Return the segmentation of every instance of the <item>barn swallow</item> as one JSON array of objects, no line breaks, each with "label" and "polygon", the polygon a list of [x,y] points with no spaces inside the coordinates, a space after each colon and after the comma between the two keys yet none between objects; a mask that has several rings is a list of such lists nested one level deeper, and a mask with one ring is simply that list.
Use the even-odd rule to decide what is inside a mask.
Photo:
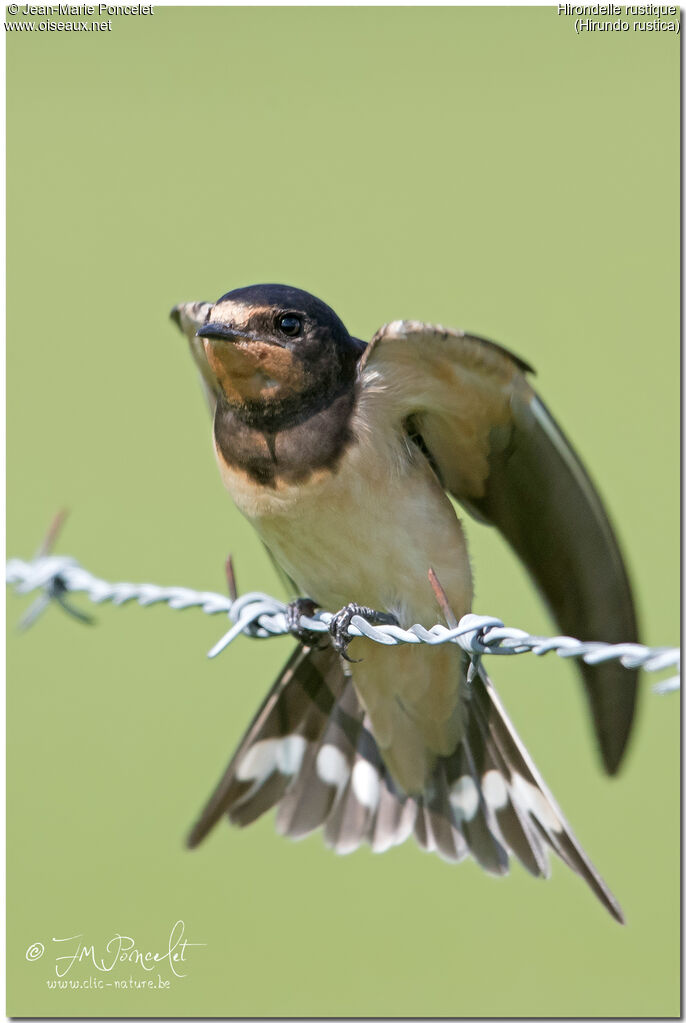
[{"label": "barn swallow", "polygon": [[[529,365],[498,344],[467,333],[414,321],[391,321],[367,344],[351,336],[333,309],[304,291],[281,285],[260,285],[233,290],[216,301],[176,305],[171,315],[186,336],[214,417],[214,445],[221,478],[240,511],[250,520],[292,589],[295,633],[299,611],[315,606],[340,612],[325,646],[303,638],[261,707],[188,839],[195,847],[225,813],[234,824],[246,825],[276,806],[278,831],[296,839],[323,825],[326,843],[343,854],[366,842],[381,852],[415,835],[421,846],[455,862],[470,853],[485,870],[504,875],[511,853],[535,876],[549,876],[549,848],[583,878],[614,917],[622,923],[621,908],[582,849],[520,740],[481,664],[453,645],[387,648],[367,641],[359,659],[347,658],[345,626],[355,608],[366,607],[404,627],[435,622],[442,608],[427,573],[432,567],[457,619],[472,609],[473,582],[465,535],[448,493],[478,520],[496,526],[523,562],[563,632],[586,640],[637,641],[637,626],[631,591],[619,547],[600,499],[573,450],[527,379]],[[610,774],[619,767],[634,717],[637,675],[614,663],[580,666],[602,758]]]}]

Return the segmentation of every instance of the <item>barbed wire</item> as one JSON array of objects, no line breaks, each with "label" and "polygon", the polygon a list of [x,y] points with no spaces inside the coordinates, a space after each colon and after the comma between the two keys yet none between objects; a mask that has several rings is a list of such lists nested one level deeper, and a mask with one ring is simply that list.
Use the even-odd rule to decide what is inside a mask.
[{"label": "barbed wire", "polygon": [[[19,595],[41,590],[37,601],[32,605],[20,623],[23,628],[29,626],[51,602],[56,602],[81,621],[89,622],[90,618],[65,600],[64,593],[83,593],[95,604],[109,602],[119,606],[132,601],[144,607],[162,603],[177,611],[196,607],[206,614],[227,614],[233,626],[209,651],[208,656],[215,657],[241,634],[257,638],[288,634],[286,604],[262,592],[250,592],[235,598],[208,591],[197,591],[184,587],[165,587],[150,583],[110,582],[98,578],[85,569],[72,556],[40,555],[29,561],[11,559],[7,564],[7,581]],[[650,648],[638,643],[611,644],[600,642],[583,642],[568,636],[540,637],[517,628],[507,627],[497,617],[467,614],[452,628],[437,624],[428,629],[418,623],[406,629],[390,624],[374,625],[359,615],[353,616],[347,631],[351,637],[364,637],[385,645],[426,643],[434,646],[452,642],[473,655],[489,654],[510,655],[531,652],[538,656],[553,652],[563,658],[580,658],[590,665],[614,659],[627,668],[641,668],[651,672],[672,668],[680,672],[680,649],[671,647]],[[334,615],[325,610],[311,616],[301,615],[300,627],[312,632],[327,632]],[[680,680],[677,674],[652,686],[655,693],[667,693],[679,688]]]}]

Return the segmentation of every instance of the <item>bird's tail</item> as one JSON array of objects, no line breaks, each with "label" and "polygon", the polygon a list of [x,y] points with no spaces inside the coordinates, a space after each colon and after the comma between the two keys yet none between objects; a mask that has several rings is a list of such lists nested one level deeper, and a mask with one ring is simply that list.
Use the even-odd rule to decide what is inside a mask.
[{"label": "bird's tail", "polygon": [[466,724],[462,741],[453,755],[438,758],[429,788],[420,796],[408,796],[398,789],[382,759],[350,677],[334,649],[298,647],[267,696],[190,835],[189,846],[196,846],[225,813],[235,825],[246,826],[273,807],[277,807],[276,830],[297,839],[323,825],[326,844],[340,853],[351,852],[366,840],[377,853],[403,842],[413,834],[423,848],[456,862],[470,853],[485,870],[501,875],[507,872],[511,853],[535,876],[549,877],[548,853],[550,849],[585,880],[614,918],[623,923],[620,907],[579,844],[511,724],[482,665],[472,666],[465,687]]}]

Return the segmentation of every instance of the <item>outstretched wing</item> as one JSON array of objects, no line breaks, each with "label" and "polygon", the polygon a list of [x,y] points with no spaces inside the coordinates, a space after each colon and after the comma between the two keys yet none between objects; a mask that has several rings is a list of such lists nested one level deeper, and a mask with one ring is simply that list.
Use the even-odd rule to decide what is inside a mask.
[{"label": "outstretched wing", "polygon": [[[526,566],[563,632],[586,641],[633,642],[637,640],[636,616],[629,582],[618,544],[601,501],[579,459],[524,375],[531,367],[505,349],[482,338],[413,321],[397,321],[384,326],[372,340],[360,362],[361,394],[365,417],[382,427],[394,426],[420,442],[445,488],[475,517],[498,528]],[[637,673],[610,662],[592,666],[580,663],[604,762],[609,773],[617,770],[629,736],[636,702]]]}]

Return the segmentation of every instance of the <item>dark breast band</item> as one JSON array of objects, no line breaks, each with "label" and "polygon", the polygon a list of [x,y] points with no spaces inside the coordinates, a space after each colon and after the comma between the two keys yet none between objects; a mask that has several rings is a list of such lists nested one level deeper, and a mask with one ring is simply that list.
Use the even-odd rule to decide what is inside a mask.
[{"label": "dark breast band", "polygon": [[229,466],[243,472],[258,485],[276,487],[278,483],[290,484],[304,482],[315,472],[324,470],[335,472],[341,457],[353,438],[351,422],[355,401],[355,388],[344,390],[324,408],[302,411],[291,418],[292,425],[281,417],[275,422],[268,417],[262,422],[253,414],[246,415],[231,407],[222,396],[217,405],[214,422],[214,436],[220,454]]}]

